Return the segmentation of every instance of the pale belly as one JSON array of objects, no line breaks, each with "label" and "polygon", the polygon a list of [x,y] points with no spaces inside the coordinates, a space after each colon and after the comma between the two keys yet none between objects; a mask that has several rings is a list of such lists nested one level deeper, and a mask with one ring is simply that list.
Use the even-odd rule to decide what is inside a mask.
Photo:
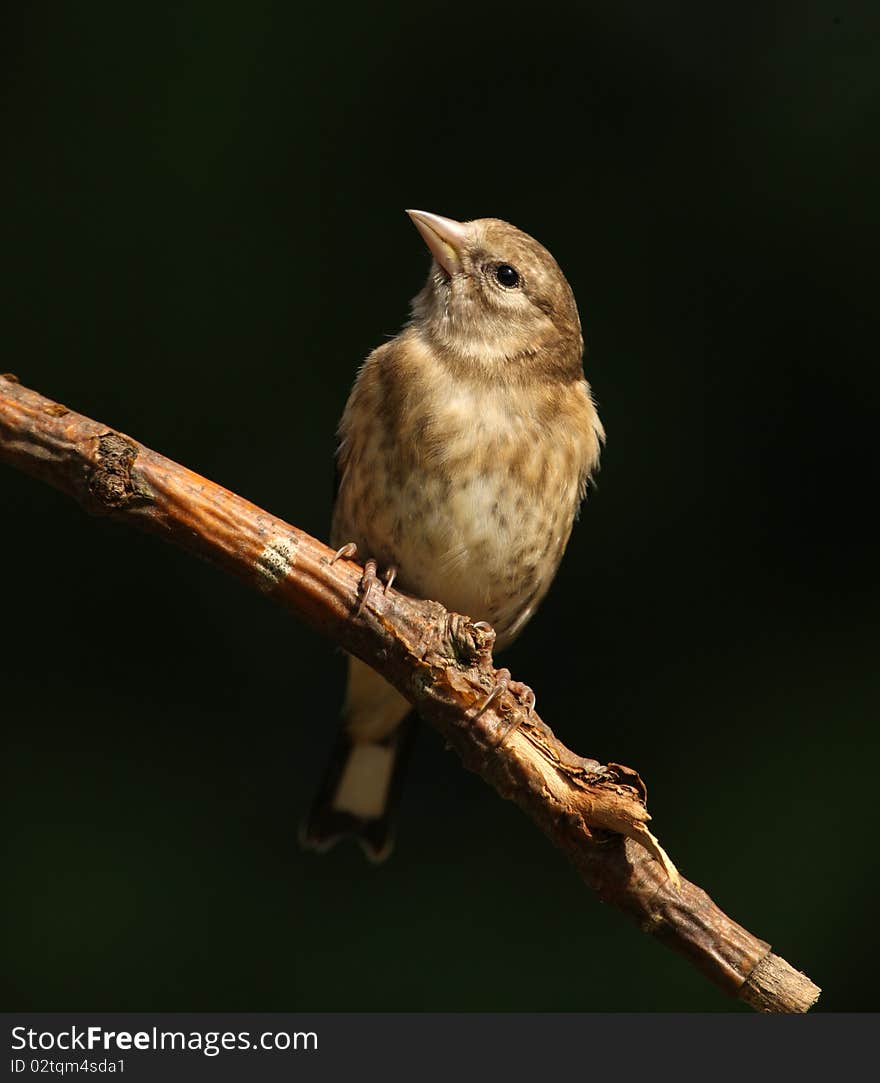
[{"label": "pale belly", "polygon": [[416,595],[436,600],[451,610],[491,623],[498,634],[497,647],[511,641],[529,618],[552,581],[569,536],[577,502],[577,481],[548,459],[540,473],[543,485],[520,479],[501,467],[475,472],[457,469],[452,477],[443,467],[424,464],[403,471],[393,458],[381,454],[372,459],[376,469],[368,472],[362,469],[342,480],[334,520],[334,544],[357,540],[362,560],[371,555],[382,565],[396,565],[401,588]]}]

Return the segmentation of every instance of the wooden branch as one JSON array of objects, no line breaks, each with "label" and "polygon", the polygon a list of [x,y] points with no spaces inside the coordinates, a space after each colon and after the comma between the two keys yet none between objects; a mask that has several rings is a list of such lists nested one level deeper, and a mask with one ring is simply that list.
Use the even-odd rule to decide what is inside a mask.
[{"label": "wooden branch", "polygon": [[0,377],[0,459],[64,491],[88,510],[138,527],[205,558],[272,597],[317,630],[376,669],[403,693],[464,761],[503,796],[516,802],[569,858],[592,889],[664,943],[685,956],[721,988],[763,1012],[806,1012],[818,998],[820,989],[721,911],[700,888],[682,878],[647,827],[644,783],[633,769],[580,757],[565,747],[534,712],[531,716],[510,692],[501,696],[477,718],[477,710],[496,681],[490,653],[495,633],[434,603],[375,588],[357,613],[361,568],[346,560],[330,565],[331,550],[295,527],[129,438],[22,387],[13,375]]}]

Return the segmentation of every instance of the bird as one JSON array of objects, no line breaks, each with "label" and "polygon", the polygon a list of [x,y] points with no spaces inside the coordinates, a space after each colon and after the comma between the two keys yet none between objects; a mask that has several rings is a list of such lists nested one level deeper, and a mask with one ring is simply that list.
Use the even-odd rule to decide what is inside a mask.
[{"label": "bird", "polygon": [[[338,428],[337,483],[330,538],[339,558],[358,556],[368,577],[380,569],[386,586],[440,602],[448,609],[493,626],[497,652],[517,638],[551,585],[604,446],[605,434],[583,367],[584,344],[577,306],[568,281],[551,253],[531,236],[500,218],[457,220],[421,210],[406,211],[432,255],[427,282],[411,303],[411,317],[398,335],[372,351],[360,367]],[[384,861],[393,847],[392,814],[412,733],[409,702],[371,668],[351,655],[339,737],[299,841],[308,849],[326,851],[342,837],[353,836],[371,861]]]}]

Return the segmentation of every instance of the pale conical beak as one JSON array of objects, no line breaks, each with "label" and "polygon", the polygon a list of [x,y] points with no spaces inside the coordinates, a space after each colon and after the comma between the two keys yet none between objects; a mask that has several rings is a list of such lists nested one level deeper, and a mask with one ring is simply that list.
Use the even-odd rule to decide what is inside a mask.
[{"label": "pale conical beak", "polygon": [[466,224],[432,213],[411,209],[406,211],[423,238],[438,264],[451,276],[461,271],[462,267],[461,252],[469,236],[469,231]]}]

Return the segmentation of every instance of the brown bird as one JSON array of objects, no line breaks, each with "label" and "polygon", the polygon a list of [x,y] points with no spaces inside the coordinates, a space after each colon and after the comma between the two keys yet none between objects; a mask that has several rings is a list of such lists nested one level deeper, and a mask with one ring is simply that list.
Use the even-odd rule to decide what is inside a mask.
[{"label": "brown bird", "polygon": [[[369,563],[368,576],[378,567],[405,592],[438,601],[451,610],[491,624],[497,633],[496,650],[514,641],[551,585],[605,437],[582,368],[583,342],[576,303],[566,278],[550,253],[530,236],[498,218],[462,222],[414,209],[408,213],[433,255],[428,281],[412,303],[412,318],[397,337],[374,350],[360,369],[339,426],[338,487],[332,521],[332,545]],[[410,704],[369,667],[351,657],[341,737],[302,836],[304,845],[323,851],[344,835],[355,835],[371,860],[382,860],[391,850],[389,806],[399,782]]]}]

